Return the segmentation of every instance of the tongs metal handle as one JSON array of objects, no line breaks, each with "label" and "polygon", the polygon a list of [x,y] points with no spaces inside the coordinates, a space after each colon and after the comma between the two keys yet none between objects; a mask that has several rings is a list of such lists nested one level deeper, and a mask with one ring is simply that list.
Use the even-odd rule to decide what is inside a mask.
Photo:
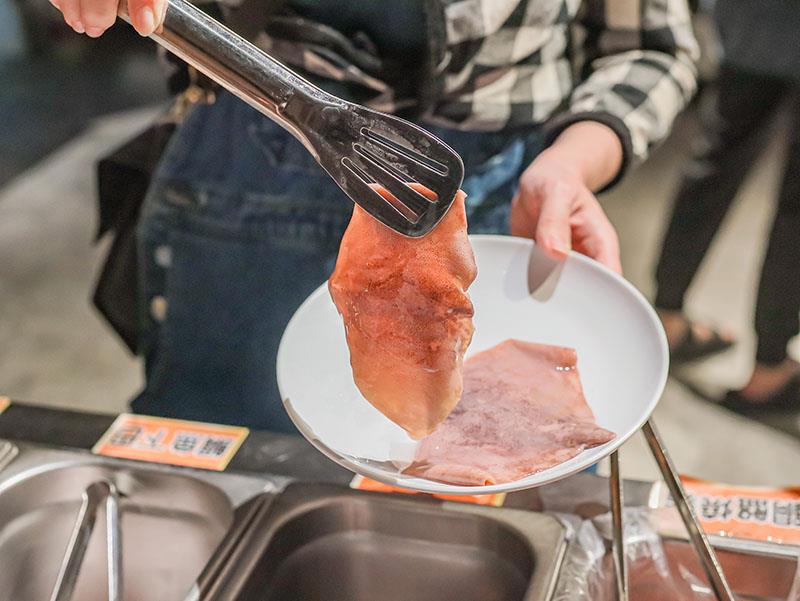
[{"label": "tongs metal handle", "polygon": [[[464,170],[460,157],[446,144],[425,130],[396,116],[384,114],[338,98],[313,85],[185,0],[168,0],[162,28],[151,36],[164,47],[285,128],[297,138],[349,197],[374,217],[399,233],[413,237],[425,235],[440,221],[451,206],[463,178]],[[119,15],[130,23],[124,2]]]},{"label": "tongs metal handle", "polygon": [[[295,121],[285,114],[291,99],[297,95],[304,95],[308,98],[330,102],[338,99],[305,80],[198,8],[185,0],[168,0],[163,24],[161,28],[150,36],[168,50],[262,113],[267,114],[303,142],[306,138]],[[120,4],[119,17],[131,23],[126,1]],[[316,156],[316,150],[306,143],[307,148]]]}]

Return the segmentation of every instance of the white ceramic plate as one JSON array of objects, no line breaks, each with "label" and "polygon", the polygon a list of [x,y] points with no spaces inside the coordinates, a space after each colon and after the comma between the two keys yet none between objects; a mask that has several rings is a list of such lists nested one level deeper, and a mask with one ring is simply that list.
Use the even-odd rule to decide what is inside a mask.
[{"label": "white ceramic plate", "polygon": [[652,307],[631,284],[594,261],[574,252],[563,263],[550,260],[529,240],[504,236],[471,236],[478,267],[478,277],[468,291],[475,306],[475,335],[467,355],[489,348],[509,338],[576,348],[583,389],[599,425],[615,432],[616,438],[604,445],[583,452],[567,462],[510,483],[479,487],[450,485],[401,474],[399,470],[411,461],[417,443],[363,399],[353,381],[342,322],[324,284],[316,290],[295,313],[283,335],[277,359],[278,384],[288,413],[304,436],[331,459],[353,471],[385,483],[425,492],[452,494],[483,494],[526,489],[557,480],[587,468],[617,448],[646,422],[662,393],[668,370],[668,349],[663,329]]}]

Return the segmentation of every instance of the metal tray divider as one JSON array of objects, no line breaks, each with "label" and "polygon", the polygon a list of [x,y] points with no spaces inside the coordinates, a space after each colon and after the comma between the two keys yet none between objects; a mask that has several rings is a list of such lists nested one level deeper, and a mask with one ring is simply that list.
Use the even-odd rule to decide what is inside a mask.
[{"label": "metal tray divider", "polygon": [[194,601],[211,599],[216,592],[216,588],[232,568],[231,559],[241,546],[245,537],[249,532],[257,518],[268,508],[274,494],[267,492],[262,492],[245,503],[239,509],[230,528],[199,576],[193,588],[189,592],[183,601]]}]

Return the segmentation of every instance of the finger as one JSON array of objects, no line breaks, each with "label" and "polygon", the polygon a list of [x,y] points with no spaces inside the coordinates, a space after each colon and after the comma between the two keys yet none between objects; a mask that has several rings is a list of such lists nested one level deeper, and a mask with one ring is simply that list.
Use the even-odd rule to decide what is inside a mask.
[{"label": "finger", "polygon": [[599,240],[592,244],[592,249],[586,254],[620,275],[622,274],[622,269],[619,250],[616,241],[616,234],[615,232],[610,235],[606,235],[605,239]]},{"label": "finger", "polygon": [[156,32],[161,33],[163,28],[164,21],[166,17],[167,5],[167,0],[154,0],[154,5],[156,9],[157,25]]},{"label": "finger", "polygon": [[613,232],[612,237],[614,241],[614,244],[609,243],[602,246],[598,251],[596,258],[598,261],[608,267],[617,274],[622,275],[623,272],[619,247],[617,240],[616,232]]},{"label": "finger", "polygon": [[80,2],[79,0],[60,0],[60,9],[64,17],[64,19],[70,27],[78,33],[85,34],[85,28],[81,21]]},{"label": "finger", "polygon": [[100,36],[113,24],[116,19],[118,5],[116,0],[82,0],[81,7],[81,21],[85,28],[88,36],[95,38]]},{"label": "finger", "polygon": [[574,192],[567,186],[561,183],[557,183],[544,194],[536,226],[535,239],[538,245],[549,255],[555,258],[561,259],[565,257],[571,248],[571,233],[570,218],[574,204]]},{"label": "finger", "polygon": [[155,32],[160,25],[160,20],[163,19],[163,15],[165,8],[165,2],[162,0],[129,0],[128,4],[128,8],[132,24],[137,32],[143,36],[148,36]]},{"label": "finger", "polygon": [[618,237],[615,229],[594,197],[590,195],[581,203],[584,207],[578,221],[575,225],[576,231],[576,236],[581,242],[576,245],[576,249],[620,274],[622,270],[620,259],[620,250]]},{"label": "finger", "polygon": [[594,210],[597,214],[597,221],[599,225],[597,229],[598,246],[595,259],[602,263],[617,273],[622,274],[619,239],[616,230],[597,201],[592,197]]}]

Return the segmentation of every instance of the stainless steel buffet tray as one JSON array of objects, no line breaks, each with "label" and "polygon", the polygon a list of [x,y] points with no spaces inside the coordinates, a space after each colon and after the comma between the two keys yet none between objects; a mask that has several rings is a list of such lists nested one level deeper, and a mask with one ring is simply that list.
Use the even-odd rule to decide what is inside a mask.
[{"label": "stainless steel buffet tray", "polygon": [[[354,491],[340,486],[294,483],[283,477],[256,477],[149,465],[96,457],[88,453],[21,445],[18,454],[0,470],[0,601],[36,601],[68,599],[75,601],[189,601],[373,600],[550,601],[567,544],[565,529],[556,518],[524,511]],[[98,491],[97,483],[117,497],[107,508],[97,497],[91,511],[87,511],[88,491]],[[118,512],[119,520],[100,519]]]},{"label": "stainless steel buffet tray", "polygon": [[[0,473],[0,601],[40,601],[51,599],[81,507],[84,491],[97,482],[111,483],[119,492],[122,571],[125,585],[120,598],[130,601],[163,601],[183,599],[236,520],[237,508],[255,495],[280,488],[283,483],[236,475],[184,470],[99,458],[87,453],[20,445],[19,453]],[[109,597],[107,568],[109,548],[106,529],[98,519],[90,533],[71,598],[77,601],[106,601]]]},{"label": "stainless steel buffet tray", "polygon": [[523,511],[358,492],[339,487],[311,484],[293,484],[262,507],[216,584],[204,599],[211,601],[373,601],[442,601],[452,599],[463,601],[545,601],[551,598],[566,545],[565,527],[553,517]]},{"label": "stainless steel buffet tray", "polygon": [[[75,533],[85,491],[98,482],[109,483],[119,494],[122,586],[119,601],[363,601],[450,601],[551,601],[569,543],[563,523],[548,515],[513,509],[477,506],[418,497],[369,493],[332,485],[293,483],[286,477],[218,473],[100,458],[84,452],[0,442],[0,601],[44,601],[52,599],[71,536]],[[781,601],[800,598],[799,549],[711,536],[711,540],[738,599],[753,601]],[[75,601],[104,601],[109,598],[109,528],[99,518],[91,531],[71,598]],[[691,546],[684,539],[661,539],[668,575],[675,582],[692,582],[689,600],[708,592],[703,572]],[[670,587],[654,588],[650,566],[631,561],[631,599],[680,601]],[[593,601],[615,598],[610,588],[607,597],[598,595]],[[560,495],[582,496],[562,489]],[[610,554],[606,559],[606,570],[611,570]]]}]

